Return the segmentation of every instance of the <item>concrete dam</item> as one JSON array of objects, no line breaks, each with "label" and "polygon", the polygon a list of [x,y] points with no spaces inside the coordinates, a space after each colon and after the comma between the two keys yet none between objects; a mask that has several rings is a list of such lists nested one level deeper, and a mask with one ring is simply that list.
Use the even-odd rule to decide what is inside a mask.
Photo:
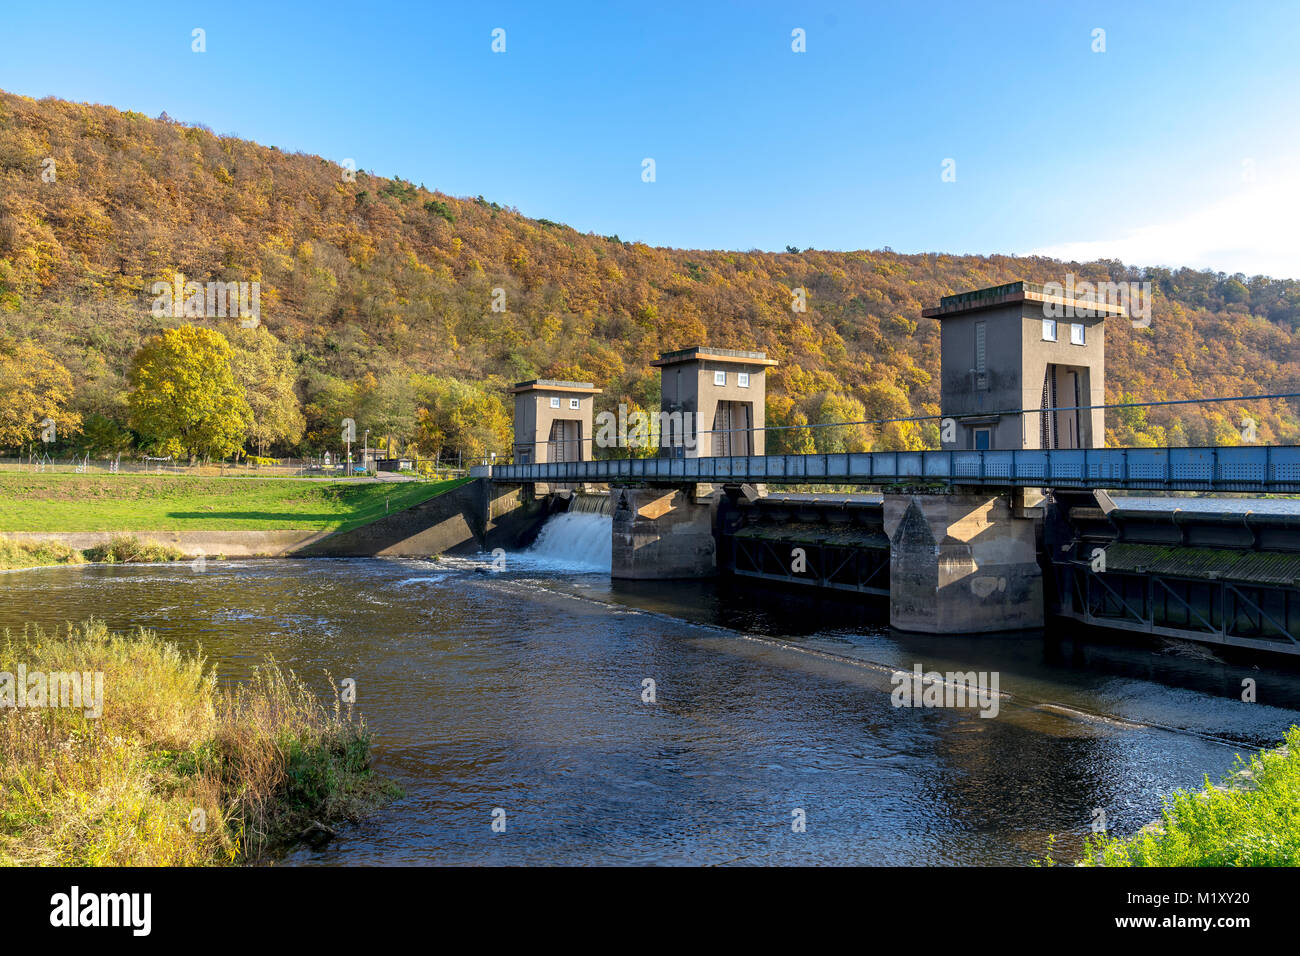
[{"label": "concrete dam", "polygon": [[905,631],[960,634],[1040,628],[1053,619],[1112,629],[1288,654],[1300,653],[1300,509],[1291,502],[1248,499],[1171,499],[1112,497],[1103,491],[1024,496],[769,493],[761,495],[739,485],[704,490],[698,498],[683,489],[615,488],[549,492],[545,503],[530,506],[542,518],[530,551],[564,556],[626,579],[732,576],[785,588],[825,590],[888,604],[890,625]]},{"label": "concrete dam", "polygon": [[[761,351],[696,346],[663,352],[657,361],[661,402],[652,424],[644,414],[630,429],[626,407],[594,414],[600,389],[590,382],[535,379],[514,385],[514,439],[509,458],[474,468],[475,481],[383,538],[384,526],[354,532],[364,553],[433,553],[453,547],[557,549],[605,565],[614,579],[667,580],[719,575],[886,601],[892,627],[922,634],[972,634],[1041,628],[1050,619],[1269,652],[1300,653],[1300,505],[1275,496],[1300,494],[1300,447],[1260,445],[1145,448],[1105,448],[1105,323],[1128,318],[1122,305],[1069,295],[1024,281],[952,295],[921,314],[940,323],[940,408],[937,449],[859,450],[823,431],[812,453],[767,453],[768,437],[782,432],[766,423],[765,378],[778,363]],[[800,426],[809,438],[816,429],[868,424],[827,422]],[[608,559],[599,539],[608,521]]]}]

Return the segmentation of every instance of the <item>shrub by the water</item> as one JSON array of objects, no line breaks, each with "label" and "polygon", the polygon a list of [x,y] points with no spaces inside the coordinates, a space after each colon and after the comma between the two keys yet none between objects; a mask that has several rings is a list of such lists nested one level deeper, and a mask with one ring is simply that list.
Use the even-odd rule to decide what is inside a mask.
[{"label": "shrub by the water", "polygon": [[0,537],[0,570],[9,570],[61,564],[74,564],[83,563],[85,559],[81,551],[55,542],[32,542],[4,537]]},{"label": "shrub by the water", "polygon": [[1115,838],[1102,833],[1086,840],[1081,865],[1132,867],[1213,866],[1300,866],[1300,727],[1293,726],[1286,736],[1285,747],[1253,756],[1248,763],[1238,758],[1239,771],[1221,787],[1211,786],[1207,776],[1205,790],[1198,792],[1177,791],[1166,803],[1160,824],[1129,838]]},{"label": "shrub by the water", "polygon": [[86,559],[96,562],[119,563],[153,563],[179,560],[185,556],[177,548],[150,540],[142,541],[134,535],[114,535],[107,544],[95,546],[84,551]]}]

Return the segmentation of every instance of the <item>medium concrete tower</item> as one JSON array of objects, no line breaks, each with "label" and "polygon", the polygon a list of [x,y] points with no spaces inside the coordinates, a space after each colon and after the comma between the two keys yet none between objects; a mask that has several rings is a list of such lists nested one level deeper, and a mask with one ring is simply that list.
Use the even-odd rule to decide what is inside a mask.
[{"label": "medium concrete tower", "polygon": [[650,365],[661,368],[661,457],[721,457],[765,454],[765,370],[778,364],[762,352],[693,347],[664,353]]},{"label": "medium concrete tower", "polygon": [[589,383],[546,380],[532,380],[515,385],[510,391],[515,397],[513,461],[518,464],[581,461],[592,459],[592,431],[594,396],[602,391]]}]

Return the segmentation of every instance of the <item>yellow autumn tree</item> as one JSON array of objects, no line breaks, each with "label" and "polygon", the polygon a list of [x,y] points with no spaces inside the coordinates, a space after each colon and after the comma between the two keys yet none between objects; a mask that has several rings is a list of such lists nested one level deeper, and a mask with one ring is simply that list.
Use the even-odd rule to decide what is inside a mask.
[{"label": "yellow autumn tree", "polygon": [[232,369],[233,351],[224,336],[213,330],[185,325],[150,338],[134,356],[128,378],[132,389],[128,400],[130,423],[152,447],[165,454],[195,458],[225,458],[240,449],[253,421],[252,412]]},{"label": "yellow autumn tree", "polygon": [[249,329],[236,326],[231,331],[232,356],[231,365],[236,379],[242,387],[252,413],[252,423],[247,436],[256,447],[258,456],[265,456],[268,446],[278,444],[292,447],[302,439],[305,428],[305,419],[295,389],[296,371],[291,352],[262,325]]}]

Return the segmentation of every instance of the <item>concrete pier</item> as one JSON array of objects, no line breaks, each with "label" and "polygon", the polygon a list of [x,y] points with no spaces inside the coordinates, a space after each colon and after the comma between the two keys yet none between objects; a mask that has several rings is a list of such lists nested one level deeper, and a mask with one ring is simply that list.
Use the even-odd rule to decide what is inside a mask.
[{"label": "concrete pier", "polygon": [[1043,588],[1032,508],[1017,507],[1006,495],[974,494],[884,496],[884,529],[890,540],[890,624],[900,630],[933,633],[973,633],[1038,628],[1044,624]]},{"label": "concrete pier", "polygon": [[694,486],[673,488],[655,487],[611,487],[612,511],[612,577],[626,579],[669,579],[711,576],[716,573],[715,562],[716,541],[713,532],[715,507],[711,498],[697,498]]}]

